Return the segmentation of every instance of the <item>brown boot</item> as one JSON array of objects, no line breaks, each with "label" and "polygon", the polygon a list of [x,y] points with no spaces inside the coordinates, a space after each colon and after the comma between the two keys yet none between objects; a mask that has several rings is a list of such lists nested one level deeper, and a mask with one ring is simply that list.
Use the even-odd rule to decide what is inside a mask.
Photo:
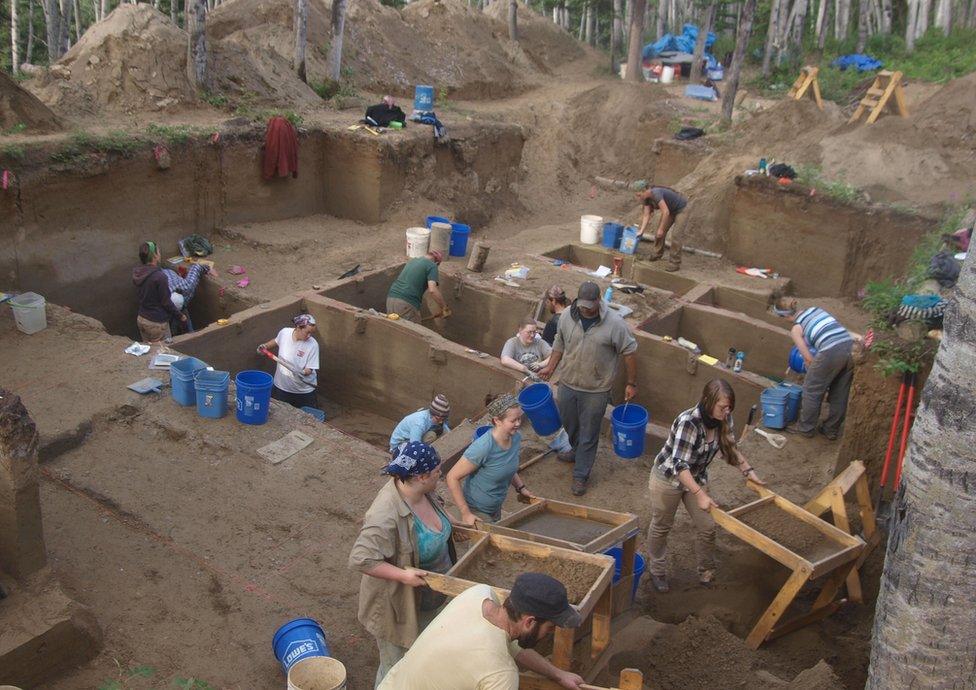
[{"label": "brown boot", "polygon": [[666,271],[673,272],[680,270],[682,257],[681,258],[682,244],[672,240],[670,249],[668,265],[665,268]]},{"label": "brown boot", "polygon": [[665,249],[665,245],[664,238],[659,239],[655,238],[654,247],[653,251],[648,257],[647,261],[656,261],[661,259],[664,255]]}]

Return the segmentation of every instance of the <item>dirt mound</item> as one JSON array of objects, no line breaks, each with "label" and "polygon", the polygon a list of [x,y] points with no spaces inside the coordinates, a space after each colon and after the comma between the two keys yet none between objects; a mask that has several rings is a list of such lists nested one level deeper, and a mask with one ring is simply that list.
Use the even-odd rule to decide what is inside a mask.
[{"label": "dirt mound", "polygon": [[133,112],[159,110],[194,101],[195,94],[186,74],[187,35],[165,16],[146,4],[119,5],[106,19],[89,28],[78,42],[43,76],[28,82],[28,86],[42,101],[61,112],[94,114],[106,110],[129,113]]},{"label": "dirt mound", "polygon": [[[576,40],[567,32],[555,24],[546,16],[538,13],[526,5],[519,4],[517,20],[519,36],[519,46],[534,62],[539,69],[547,73],[560,64],[580,59],[587,54],[584,44]],[[494,1],[484,12],[500,22],[507,38],[508,3]]]},{"label": "dirt mound", "polygon": [[56,131],[62,128],[53,112],[32,94],[22,88],[5,73],[0,72],[0,129],[5,130],[22,126],[30,133],[40,133]]}]

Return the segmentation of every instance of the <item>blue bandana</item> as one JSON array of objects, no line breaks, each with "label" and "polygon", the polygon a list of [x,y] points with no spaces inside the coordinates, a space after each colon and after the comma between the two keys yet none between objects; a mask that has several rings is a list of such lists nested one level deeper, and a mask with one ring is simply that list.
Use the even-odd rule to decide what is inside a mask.
[{"label": "blue bandana", "polygon": [[438,452],[431,446],[425,443],[417,441],[412,441],[403,446],[382,472],[402,479],[428,473],[437,468],[441,462]]}]

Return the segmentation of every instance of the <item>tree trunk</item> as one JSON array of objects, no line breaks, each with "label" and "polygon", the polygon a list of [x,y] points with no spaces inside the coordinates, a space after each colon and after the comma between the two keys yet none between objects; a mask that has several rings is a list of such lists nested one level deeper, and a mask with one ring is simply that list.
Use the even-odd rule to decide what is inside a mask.
[{"label": "tree trunk", "polygon": [[306,59],[308,12],[308,0],[294,0],[293,9],[294,48],[293,61],[293,68],[298,78],[307,83],[307,70]]},{"label": "tree trunk", "polygon": [[892,0],[881,0],[882,13],[881,20],[881,33],[886,34],[890,34],[892,29],[892,15],[893,11]]},{"label": "tree trunk", "polygon": [[583,42],[585,37],[586,21],[586,13],[585,8],[580,8],[580,23],[578,37],[579,42]]},{"label": "tree trunk", "polygon": [[699,25],[699,32],[694,48],[691,72],[689,80],[691,84],[696,84],[701,80],[703,55],[708,32],[712,30],[716,9],[717,0],[711,0],[705,12],[703,21]]},{"label": "tree trunk", "polygon": [[60,9],[58,0],[42,0],[42,5],[45,17],[45,29],[49,64],[53,64],[61,56],[60,47]]},{"label": "tree trunk", "polygon": [[78,0],[73,0],[73,9],[75,17],[76,42],[79,41],[84,31],[82,24],[80,1]]},{"label": "tree trunk", "polygon": [[70,38],[70,31],[72,20],[73,8],[73,4],[72,0],[61,0],[59,5],[61,16],[59,40],[60,46],[60,55],[64,55],[69,50],[71,45]]},{"label": "tree trunk", "polygon": [[344,28],[347,6],[347,0],[333,0],[330,33],[330,47],[328,59],[329,73],[329,78],[336,82],[340,81],[344,35]]},{"label": "tree trunk", "polygon": [[508,11],[508,24],[509,40],[513,42],[518,42],[518,36],[517,15],[518,9],[517,0],[509,0]]},{"label": "tree trunk", "polygon": [[593,10],[592,3],[586,3],[585,10],[583,13],[584,19],[584,40],[587,45],[592,45],[593,24],[592,19]]},{"label": "tree trunk", "polygon": [[789,28],[789,44],[795,48],[798,55],[802,55],[803,38],[807,21],[807,16],[809,9],[809,4],[808,0],[797,0],[794,7],[795,12],[790,14],[793,18]]},{"label": "tree trunk", "polygon": [[918,5],[918,18],[915,27],[915,39],[922,37],[927,31],[929,24],[929,17],[931,0],[919,0]]},{"label": "tree trunk", "polygon": [[722,118],[727,123],[731,123],[734,104],[742,67],[753,27],[753,20],[756,7],[756,0],[745,0],[737,30],[735,47],[733,57],[723,95],[722,106]]},{"label": "tree trunk", "polygon": [[611,59],[612,61],[623,43],[623,10],[624,4],[623,0],[612,0],[612,6],[613,18],[611,26]]},{"label": "tree trunk", "polygon": [[207,90],[209,86],[208,81],[208,50],[206,38],[206,28],[207,0],[188,0],[186,7],[186,21],[188,37],[188,56],[187,63],[188,77],[191,83],[197,91]]},{"label": "tree trunk", "polygon": [[954,295],[946,311],[944,335],[921,398],[904,463],[902,482],[894,500],[885,561],[876,608],[866,690],[898,688],[976,688],[976,620],[972,606],[976,598],[976,581],[972,569],[976,559],[976,408],[976,366],[976,256],[971,252],[962,267]]},{"label": "tree trunk", "polygon": [[976,0],[970,0],[969,5],[968,15],[966,23],[967,27],[972,28],[976,28]]},{"label": "tree trunk", "polygon": [[632,82],[642,82],[641,59],[643,36],[643,23],[645,12],[645,0],[632,0],[632,14],[629,31],[628,55],[626,73],[626,80]]},{"label": "tree trunk", "polygon": [[783,5],[788,0],[772,0],[770,8],[770,15],[767,30],[767,35],[764,48],[762,67],[762,73],[763,77],[769,77],[771,70],[771,60],[773,51],[777,41],[777,36],[780,14],[783,10]]},{"label": "tree trunk", "polygon": [[668,0],[659,0],[656,21],[656,39],[660,39],[667,31],[667,16]]},{"label": "tree trunk", "polygon": [[951,28],[951,19],[952,5],[950,0],[939,0],[936,11],[935,21],[935,25],[942,30],[945,36],[949,35]]},{"label": "tree trunk", "polygon": [[820,50],[824,49],[826,37],[827,15],[827,11],[829,0],[820,0],[816,22],[817,45]]},{"label": "tree trunk", "polygon": [[33,59],[35,36],[33,14],[34,16],[34,0],[28,0],[28,33],[26,50],[25,55],[25,61],[33,64]]},{"label": "tree trunk", "polygon": [[856,53],[860,54],[864,52],[868,35],[868,4],[867,0],[858,0],[859,7],[858,22],[858,38],[855,49]]},{"label": "tree trunk", "polygon": [[[174,24],[179,25],[178,18],[179,20],[179,0],[170,0],[170,18]],[[103,0],[103,3],[107,1]]]},{"label": "tree trunk", "polygon": [[11,34],[11,56],[12,74],[16,75],[19,69],[20,62],[19,47],[19,36],[18,15],[17,11],[18,0],[10,0],[11,9],[10,10]]},{"label": "tree trunk", "polygon": [[598,23],[597,16],[598,12],[595,3],[591,3],[588,12],[588,19],[589,25],[587,33],[589,37],[588,40],[589,45],[596,47],[598,39]]}]

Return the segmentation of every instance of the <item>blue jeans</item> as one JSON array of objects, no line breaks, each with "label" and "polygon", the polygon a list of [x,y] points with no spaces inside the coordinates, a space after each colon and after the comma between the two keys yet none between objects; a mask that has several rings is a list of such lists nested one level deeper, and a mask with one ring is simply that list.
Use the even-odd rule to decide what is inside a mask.
[{"label": "blue jeans", "polygon": [[595,460],[602,423],[609,399],[609,391],[599,392],[590,392],[578,391],[560,382],[558,389],[557,405],[562,422],[571,444],[575,449],[575,461],[572,478],[584,481],[588,480]]}]

